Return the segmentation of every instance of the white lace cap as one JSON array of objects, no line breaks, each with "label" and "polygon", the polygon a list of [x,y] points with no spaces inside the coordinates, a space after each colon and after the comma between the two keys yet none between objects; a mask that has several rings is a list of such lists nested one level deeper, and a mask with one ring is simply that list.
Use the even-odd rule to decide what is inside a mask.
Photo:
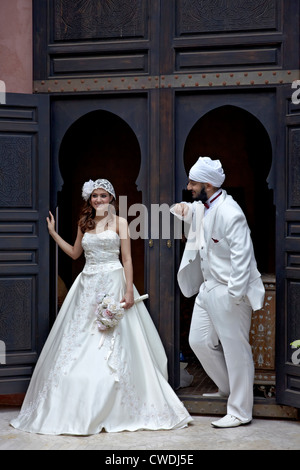
[{"label": "white lace cap", "polygon": [[113,196],[116,200],[116,196],[115,191],[113,186],[108,180],[104,179],[97,179],[96,181],[90,180],[88,182],[84,183],[82,190],[82,196],[85,201],[87,201],[95,189],[103,189]]}]

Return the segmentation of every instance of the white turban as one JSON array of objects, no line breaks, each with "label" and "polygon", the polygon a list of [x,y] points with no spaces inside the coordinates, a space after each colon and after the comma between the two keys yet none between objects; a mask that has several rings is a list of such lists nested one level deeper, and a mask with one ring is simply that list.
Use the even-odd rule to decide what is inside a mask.
[{"label": "white turban", "polygon": [[221,187],[225,179],[225,175],[220,160],[212,160],[208,157],[200,157],[194,166],[190,169],[189,178],[190,180],[203,183],[209,183],[213,185],[213,186],[217,188]]}]

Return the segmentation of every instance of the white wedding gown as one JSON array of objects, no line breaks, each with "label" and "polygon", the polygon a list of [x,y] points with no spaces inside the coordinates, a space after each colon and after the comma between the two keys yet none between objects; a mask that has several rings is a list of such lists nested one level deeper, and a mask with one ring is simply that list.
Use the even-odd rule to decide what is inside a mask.
[{"label": "white wedding gown", "polygon": [[[85,233],[82,243],[86,259],[85,267],[75,281],[68,294],[49,335],[34,371],[25,399],[18,417],[10,423],[13,427],[27,432],[56,435],[61,434],[84,435],[96,434],[102,431],[111,432],[145,430],[171,429],[186,426],[192,419],[167,381],[167,360],[163,346],[149,314],[142,301],[124,312],[124,317],[115,328],[101,333],[95,324],[96,297],[99,292],[111,294],[117,302],[121,300],[125,292],[125,278],[123,268],[119,260],[120,240],[116,232],[109,230],[98,234]],[[101,334],[105,338],[101,346]],[[139,295],[135,289],[135,296]]]}]

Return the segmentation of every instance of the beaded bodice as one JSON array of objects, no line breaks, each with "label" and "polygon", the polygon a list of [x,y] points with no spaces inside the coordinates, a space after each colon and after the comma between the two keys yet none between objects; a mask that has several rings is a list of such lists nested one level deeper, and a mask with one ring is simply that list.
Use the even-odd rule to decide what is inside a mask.
[{"label": "beaded bodice", "polygon": [[121,264],[119,259],[120,251],[120,239],[118,234],[111,230],[106,230],[97,234],[86,232],[82,240],[82,244],[84,251],[86,262],[83,272],[93,274],[106,267],[109,269],[115,269],[121,267]]}]

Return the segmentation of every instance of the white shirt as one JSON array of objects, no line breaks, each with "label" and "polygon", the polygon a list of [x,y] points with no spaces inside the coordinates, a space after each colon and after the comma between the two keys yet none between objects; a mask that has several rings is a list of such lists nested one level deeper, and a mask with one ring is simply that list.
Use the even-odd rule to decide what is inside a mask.
[{"label": "white shirt", "polygon": [[222,193],[222,189],[221,189],[215,193],[210,197],[206,203],[207,205],[208,203],[209,207],[205,207],[204,213],[204,217],[207,213],[207,212],[211,211],[212,208],[217,205],[219,201],[219,197]]}]

